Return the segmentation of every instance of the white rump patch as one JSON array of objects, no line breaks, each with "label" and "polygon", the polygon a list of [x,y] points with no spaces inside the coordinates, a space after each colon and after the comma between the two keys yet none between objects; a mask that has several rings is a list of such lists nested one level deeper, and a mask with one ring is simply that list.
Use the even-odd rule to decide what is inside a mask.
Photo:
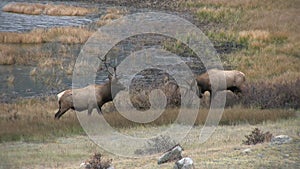
[{"label": "white rump patch", "polygon": [[57,95],[59,101],[60,99],[65,92],[64,90],[63,92],[62,92],[58,94]]}]

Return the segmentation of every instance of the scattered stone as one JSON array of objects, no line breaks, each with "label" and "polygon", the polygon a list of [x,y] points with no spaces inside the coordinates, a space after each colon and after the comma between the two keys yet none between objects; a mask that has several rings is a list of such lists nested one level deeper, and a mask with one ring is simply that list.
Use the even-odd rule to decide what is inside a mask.
[{"label": "scattered stone", "polygon": [[245,149],[241,152],[244,154],[248,154],[252,152],[253,151],[249,148]]},{"label": "scattered stone", "polygon": [[158,164],[162,164],[168,162],[180,159],[182,158],[182,153],[183,149],[179,144],[175,146],[162,155],[158,160]]},{"label": "scattered stone", "polygon": [[275,137],[271,139],[271,143],[269,144],[274,145],[279,145],[288,143],[292,141],[292,138],[287,135],[277,135],[279,136],[275,136]]},{"label": "scattered stone", "polygon": [[174,166],[173,168],[176,169],[194,169],[193,160],[191,158],[187,157],[183,158],[182,159],[177,161]]}]

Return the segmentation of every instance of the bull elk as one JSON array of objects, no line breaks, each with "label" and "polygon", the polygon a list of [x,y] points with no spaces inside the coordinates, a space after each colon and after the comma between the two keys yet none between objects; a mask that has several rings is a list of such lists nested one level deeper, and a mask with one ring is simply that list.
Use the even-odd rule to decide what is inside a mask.
[{"label": "bull elk", "polygon": [[[118,80],[114,74],[114,76],[110,75],[109,76],[109,81],[104,84],[95,84],[89,85],[85,87],[76,89],[70,89],[63,91],[58,94],[57,94],[59,106],[59,110],[58,111],[55,115],[55,119],[59,119],[62,115],[70,109],[81,111],[88,110],[88,115],[91,115],[93,109],[96,108],[99,114],[103,113],[102,112],[101,107],[106,103],[113,100],[113,98],[117,92],[124,89],[122,85],[118,83]],[[111,87],[113,86],[115,90],[113,91],[116,93],[112,93]]]}]

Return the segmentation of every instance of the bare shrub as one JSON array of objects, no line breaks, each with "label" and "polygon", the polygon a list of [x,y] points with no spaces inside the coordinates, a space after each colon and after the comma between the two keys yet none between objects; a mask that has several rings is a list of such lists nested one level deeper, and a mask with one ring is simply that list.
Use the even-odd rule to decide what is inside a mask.
[{"label": "bare shrub", "polygon": [[85,162],[86,166],[84,167],[87,169],[107,169],[111,167],[112,163],[112,159],[104,160],[102,155],[99,153],[95,153],[90,159]]},{"label": "bare shrub", "polygon": [[292,82],[266,82],[264,81],[247,84],[247,86],[243,92],[242,104],[247,106],[248,107],[258,107],[263,109],[274,108],[293,108],[297,109],[300,108],[300,79],[298,79]]},{"label": "bare shrub", "polygon": [[256,144],[270,141],[272,137],[272,134],[269,132],[263,133],[260,129],[256,128],[250,133],[252,134],[246,135],[245,134],[246,140],[243,140],[243,144],[250,145],[254,145]]}]

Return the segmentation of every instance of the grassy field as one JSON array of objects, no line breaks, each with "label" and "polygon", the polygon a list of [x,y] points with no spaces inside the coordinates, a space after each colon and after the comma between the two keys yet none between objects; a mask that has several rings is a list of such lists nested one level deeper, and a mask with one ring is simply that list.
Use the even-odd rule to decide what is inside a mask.
[{"label": "grassy field", "polygon": [[[194,158],[196,168],[300,168],[300,114],[299,110],[300,55],[299,12],[300,2],[296,0],[247,0],[243,1],[233,0],[229,1],[215,0],[188,0],[178,2],[177,8],[187,11],[194,16],[196,22],[215,45],[230,43],[241,47],[239,50],[221,55],[222,61],[233,68],[243,71],[247,77],[247,86],[254,91],[247,93],[241,104],[230,108],[226,108],[220,123],[215,132],[209,140],[203,144],[199,144],[198,137],[208,110],[201,109],[196,120],[196,124],[182,144],[185,150],[183,155]],[[164,164],[160,166],[156,165],[159,155],[138,159],[120,157],[105,151],[92,142],[85,134],[78,121],[74,111],[67,112],[59,121],[53,119],[58,107],[55,96],[47,98],[20,99],[12,103],[0,103],[0,168],[78,168],[81,162],[83,162],[96,152],[102,153],[105,157],[113,159],[113,165],[117,168],[173,168],[173,163]],[[52,63],[52,55],[48,53],[42,53],[34,50],[18,51],[14,44],[35,44],[57,42],[70,44],[77,43],[84,43],[94,31],[84,28],[65,27],[63,28],[39,29],[24,33],[18,33],[0,32],[0,64],[27,64],[33,60],[45,67],[61,63],[57,61]],[[153,129],[164,130],[175,120],[178,111],[174,108],[166,111],[160,118],[149,124],[139,125],[124,118],[117,113],[108,113],[104,114],[107,121],[119,131],[128,134],[142,133],[146,138],[149,131]],[[256,127],[264,131],[269,131],[274,135],[285,134],[294,138],[291,143],[279,146],[271,146],[267,143],[251,146],[243,145],[244,136],[248,134]],[[106,15],[100,18],[96,25],[101,26],[127,13],[116,9],[109,9]],[[252,150],[248,155],[241,152],[248,147]]]},{"label": "grassy field", "polygon": [[[164,164],[160,167],[157,166],[156,161],[159,155],[137,159],[126,158],[116,156],[105,151],[92,142],[84,132],[77,119],[74,111],[67,112],[60,120],[54,120],[54,115],[57,110],[57,100],[51,97],[46,99],[30,99],[20,100],[15,103],[7,104],[1,104],[0,131],[0,139],[1,163],[0,168],[68,168],[76,168],[83,162],[89,158],[93,153],[98,152],[102,153],[107,158],[112,158],[114,166],[118,168],[170,168],[174,163]],[[273,109],[265,110],[237,107],[225,109],[219,126],[211,138],[203,144],[198,143],[199,133],[204,123],[208,109],[200,109],[196,123],[196,125],[182,143],[183,147],[185,148],[184,155],[191,157],[195,160],[196,168],[222,168],[226,166],[235,168],[239,166],[247,168],[255,168],[263,166],[269,168],[273,166],[277,166],[293,168],[299,160],[299,144],[300,138],[299,134],[300,114],[295,110]],[[160,118],[147,125],[134,123],[124,118],[116,112],[105,113],[104,117],[111,126],[115,127],[117,131],[129,135],[135,135],[138,133],[143,137],[148,137],[151,130],[159,131],[168,128],[169,126],[176,117],[177,108],[172,108],[163,113]],[[277,147],[271,147],[266,143],[261,145],[251,146],[242,145],[242,142],[249,133],[257,127],[264,131],[270,131],[273,135],[286,134],[292,137],[295,140],[290,144]],[[251,148],[253,152],[246,155],[241,152],[244,148]],[[104,112],[109,110],[108,104]],[[96,111],[92,114],[97,116]],[[264,157],[259,157],[261,153]]]},{"label": "grassy field", "polygon": [[[218,126],[212,137],[204,144],[200,144],[198,139],[202,125],[196,126],[191,130],[189,134],[182,143],[185,150],[182,156],[190,156],[195,162],[195,168],[222,168],[226,167],[233,168],[295,168],[299,167],[299,146],[300,142],[299,129],[299,111],[297,117],[284,120],[268,121],[258,124],[252,125],[245,123],[234,125],[222,125]],[[51,139],[37,140],[26,140],[14,142],[6,142],[0,143],[1,157],[1,163],[0,168],[78,168],[80,164],[89,158],[93,153],[98,152],[102,153],[104,157],[113,159],[113,165],[117,168],[171,168],[174,163],[169,163],[158,166],[157,159],[161,154],[138,159],[127,158],[116,156],[105,151],[94,143],[86,136],[82,134],[76,134],[74,135],[69,135],[62,137],[55,137]],[[267,143],[259,144],[252,146],[243,145],[242,142],[249,133],[257,127],[264,131],[269,131],[274,135],[287,134],[293,138],[293,142],[285,145],[277,146],[271,146]],[[131,128],[122,128],[118,131],[130,135],[136,135],[136,133],[142,133],[142,136],[147,137],[147,131],[156,130],[163,130],[169,126],[167,125],[161,126],[139,126]],[[48,137],[52,133],[48,129],[44,129],[41,124],[39,129],[43,130],[44,137]],[[61,127],[70,128],[71,124],[67,123],[60,126],[56,131],[62,130],[68,132],[67,130],[61,129]],[[248,155],[241,152],[248,147],[252,150]],[[70,116],[66,115],[59,123],[65,123]],[[53,121],[52,126],[59,127]]]},{"label": "grassy field", "polygon": [[[74,111],[70,110],[65,114],[61,120],[55,120],[54,115],[58,109],[58,105],[56,98],[50,97],[49,98],[37,99],[22,99],[14,103],[1,103],[0,116],[0,137],[0,142],[15,141],[26,141],[24,142],[36,141],[41,142],[53,139],[57,137],[73,135],[82,135],[84,133],[78,121]],[[255,125],[270,121],[275,122],[279,120],[295,118],[296,116],[296,110],[274,109],[268,109],[264,110],[258,109],[242,108],[240,105],[232,108],[227,108],[224,112],[219,125],[229,125],[246,124]],[[151,126],[170,125],[176,120],[179,110],[178,108],[169,108],[164,111],[159,118],[150,123],[144,124],[135,123],[125,118],[117,112],[113,111],[108,111],[113,109],[111,104],[107,104],[103,111],[106,112],[104,116],[106,120],[111,126],[122,129],[123,128],[134,128],[140,126]],[[196,125],[203,125],[207,116],[209,108],[200,108],[195,124]]]}]

